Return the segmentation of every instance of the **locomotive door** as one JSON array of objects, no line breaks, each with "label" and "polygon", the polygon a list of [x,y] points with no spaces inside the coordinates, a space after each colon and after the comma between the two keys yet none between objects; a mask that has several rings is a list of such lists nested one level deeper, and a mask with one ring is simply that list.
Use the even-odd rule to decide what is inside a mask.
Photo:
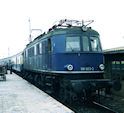
[{"label": "locomotive door", "polygon": [[43,58],[43,69],[48,70],[52,69],[51,68],[51,39],[47,39],[49,40],[45,40],[43,43],[43,48],[44,52],[42,53],[44,53]]},{"label": "locomotive door", "polygon": [[52,61],[51,56],[52,56],[51,53],[51,39],[49,37],[48,42],[48,50],[47,59],[48,63],[47,61],[48,67],[47,65],[48,68],[46,69],[51,70],[51,59]]}]

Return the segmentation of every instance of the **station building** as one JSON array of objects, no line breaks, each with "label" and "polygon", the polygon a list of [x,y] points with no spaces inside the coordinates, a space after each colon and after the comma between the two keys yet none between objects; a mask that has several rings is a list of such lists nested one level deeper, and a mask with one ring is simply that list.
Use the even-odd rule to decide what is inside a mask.
[{"label": "station building", "polygon": [[105,66],[105,78],[108,78],[112,80],[113,81],[119,80],[120,81],[122,86],[120,91],[114,92],[119,95],[124,96],[124,47],[117,47],[119,48],[115,48],[104,50],[104,54]]}]

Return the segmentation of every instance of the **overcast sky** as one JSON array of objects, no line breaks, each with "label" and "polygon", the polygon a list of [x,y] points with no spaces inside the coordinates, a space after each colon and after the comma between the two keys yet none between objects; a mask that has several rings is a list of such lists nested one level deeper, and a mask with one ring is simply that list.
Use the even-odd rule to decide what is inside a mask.
[{"label": "overcast sky", "polygon": [[[101,41],[103,49],[108,49],[110,48],[124,46],[124,1],[122,0],[0,0],[0,58],[7,57],[8,55],[8,47],[9,49],[9,54],[10,56],[15,54],[23,50],[28,42],[29,34],[29,23],[28,21],[30,17],[31,23],[31,28],[34,29],[42,29],[43,33],[45,31],[52,26],[53,23],[57,20],[63,19],[90,20],[94,20],[94,22],[90,26],[94,29],[98,31],[100,33]],[[38,33],[35,30],[35,34]]]}]

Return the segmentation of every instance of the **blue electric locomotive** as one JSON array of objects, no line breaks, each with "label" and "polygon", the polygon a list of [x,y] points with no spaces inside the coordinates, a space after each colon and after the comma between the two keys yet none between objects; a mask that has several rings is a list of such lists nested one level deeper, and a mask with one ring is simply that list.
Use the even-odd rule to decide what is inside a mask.
[{"label": "blue electric locomotive", "polygon": [[[24,59],[23,72],[26,78],[29,79],[37,85],[43,88],[46,92],[55,94],[61,98],[65,101],[71,102],[74,99],[78,99],[76,98],[82,97],[86,98],[92,95],[92,93],[96,92],[96,90],[109,89],[110,85],[109,81],[104,79],[103,78],[104,69],[103,58],[103,54],[99,38],[99,33],[89,27],[86,27],[83,22],[78,21],[74,20],[61,20],[58,24],[53,26],[45,35],[45,33],[39,36],[33,41],[27,45],[24,51]],[[93,21],[88,21],[91,22]]]},{"label": "blue electric locomotive", "polygon": [[[57,25],[56,23],[47,33],[42,34],[39,36],[33,41],[29,43],[21,54],[18,54],[22,57],[23,55],[23,60],[21,64],[22,65],[14,66],[13,69],[15,71],[19,71],[23,77],[27,79],[35,84],[39,87],[42,87],[43,90],[50,94],[53,94],[59,97],[63,101],[69,103],[70,103],[75,100],[79,100],[86,99],[89,97],[93,97],[91,96],[98,91],[105,89],[109,89],[111,86],[109,80],[104,79],[103,76],[104,71],[103,54],[101,46],[99,37],[99,33],[86,25],[83,24],[85,23],[80,21],[74,20],[60,20]],[[19,70],[15,68],[19,66],[21,66],[20,70]],[[93,21],[88,21],[89,23]]]},{"label": "blue electric locomotive", "polygon": [[[103,60],[103,55],[99,38],[99,34],[95,31],[90,28],[86,28],[84,32],[83,27],[76,27],[70,26],[72,27],[65,26],[63,26],[67,28],[61,28],[60,26],[58,29],[56,25],[56,28],[55,28],[46,34],[41,36],[37,37],[34,41],[27,45],[26,49],[24,51],[24,68],[28,70],[30,70],[49,73],[54,74],[80,74],[88,74],[92,73],[98,74],[100,73],[99,77],[101,77],[104,69]],[[87,75],[86,78],[88,79]]]}]

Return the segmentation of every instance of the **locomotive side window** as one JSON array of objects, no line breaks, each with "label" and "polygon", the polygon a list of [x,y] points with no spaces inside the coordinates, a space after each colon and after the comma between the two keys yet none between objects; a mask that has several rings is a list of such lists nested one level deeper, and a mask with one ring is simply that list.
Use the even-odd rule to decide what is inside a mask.
[{"label": "locomotive side window", "polygon": [[34,56],[34,47],[32,47],[31,50],[31,56]]},{"label": "locomotive side window", "polygon": [[80,37],[66,37],[66,51],[69,52],[76,51],[80,51]]},{"label": "locomotive side window", "polygon": [[89,51],[89,41],[87,36],[83,36],[82,39],[83,51]]},{"label": "locomotive side window", "polygon": [[37,49],[35,44],[34,47],[34,55],[37,55]]},{"label": "locomotive side window", "polygon": [[37,44],[37,55],[39,55],[39,44]]},{"label": "locomotive side window", "polygon": [[90,39],[91,47],[92,51],[101,51],[100,41],[99,41],[98,37],[90,37]]},{"label": "locomotive side window", "polygon": [[25,51],[26,54],[26,57],[28,57],[28,49],[26,49],[26,53]]},{"label": "locomotive side window", "polygon": [[28,49],[28,56],[30,57],[34,56],[34,47],[32,47]]},{"label": "locomotive side window", "polygon": [[39,53],[42,54],[42,43],[40,43],[39,46]]},{"label": "locomotive side window", "polygon": [[48,52],[51,52],[51,41],[52,40],[48,39]]},{"label": "locomotive side window", "polygon": [[31,52],[29,48],[28,50],[28,57],[32,56],[31,55]]},{"label": "locomotive side window", "polygon": [[24,56],[26,59],[26,49],[24,52]]},{"label": "locomotive side window", "polygon": [[43,41],[42,44],[41,48],[42,46],[42,53],[44,54],[46,51],[46,41]]}]

